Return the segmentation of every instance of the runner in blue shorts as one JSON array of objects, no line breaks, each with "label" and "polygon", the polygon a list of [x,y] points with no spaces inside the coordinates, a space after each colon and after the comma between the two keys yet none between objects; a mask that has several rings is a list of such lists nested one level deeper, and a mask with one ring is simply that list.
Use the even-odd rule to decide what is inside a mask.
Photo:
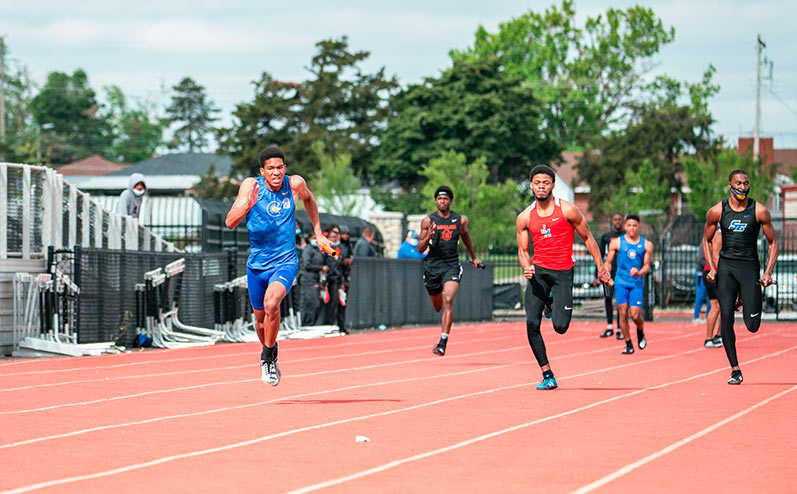
[{"label": "runner in blue shorts", "polygon": [[234,230],[245,217],[250,241],[250,254],[247,261],[247,278],[249,295],[256,319],[255,328],[262,346],[261,355],[261,380],[276,387],[281,377],[278,361],[277,335],[280,327],[280,303],[290,290],[298,270],[298,259],[295,246],[296,221],[295,216],[295,199],[300,197],[312,223],[319,249],[329,244],[320,227],[316,200],[302,177],[297,175],[286,176],[285,155],[277,146],[270,146],[259,153],[260,176],[246,178],[241,184],[237,197],[226,218],[226,226]]},{"label": "runner in blue shorts", "polygon": [[644,321],[642,316],[643,292],[644,277],[650,270],[653,248],[652,243],[639,235],[639,216],[630,213],[626,218],[625,225],[625,234],[611,240],[605,265],[609,268],[617,257],[617,269],[614,281],[615,300],[618,306],[619,318],[618,323],[627,346],[621,354],[634,354],[634,348],[630,335],[629,320],[629,313],[636,325],[639,350],[644,349],[647,344],[644,333]]}]

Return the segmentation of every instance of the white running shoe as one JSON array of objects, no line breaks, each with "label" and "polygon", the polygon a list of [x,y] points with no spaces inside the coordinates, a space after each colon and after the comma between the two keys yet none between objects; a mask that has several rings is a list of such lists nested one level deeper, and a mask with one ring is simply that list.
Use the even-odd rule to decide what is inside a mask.
[{"label": "white running shoe", "polygon": [[276,359],[273,361],[261,361],[261,379],[264,383],[269,384],[276,387],[279,383],[281,378],[281,373],[279,365]]}]

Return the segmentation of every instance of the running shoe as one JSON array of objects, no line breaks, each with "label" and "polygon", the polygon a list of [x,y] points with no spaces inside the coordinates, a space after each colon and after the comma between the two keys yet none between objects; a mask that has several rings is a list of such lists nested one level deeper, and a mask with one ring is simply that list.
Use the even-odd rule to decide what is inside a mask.
[{"label": "running shoe", "polygon": [[729,381],[728,379],[728,384],[737,385],[741,384],[743,380],[743,378],[742,374],[740,370],[733,370],[731,374]]},{"label": "running shoe", "polygon": [[704,343],[704,347],[707,348],[720,348],[723,346],[721,342],[716,342],[713,338],[711,339],[706,339]]},{"label": "running shoe", "polygon": [[613,336],[614,332],[613,329],[606,329],[600,336],[601,338],[605,338]]},{"label": "running shoe", "polygon": [[433,348],[433,353],[440,356],[444,356],[445,354],[446,349],[447,339],[443,339],[441,338],[437,345]]},{"label": "running shoe", "polygon": [[552,307],[553,301],[552,297],[548,296],[550,297],[547,299],[543,309],[543,314],[545,318],[550,319],[552,318]]},{"label": "running shoe", "polygon": [[617,340],[621,340],[623,339],[622,332],[618,330],[615,335]]},{"label": "running shoe", "polygon": [[627,341],[626,343],[626,347],[622,352],[622,354],[633,354],[635,350],[631,341]]},{"label": "running shoe", "polygon": [[723,341],[721,335],[717,334],[712,339],[714,342],[718,347],[722,347],[723,345]]},{"label": "running shoe", "polygon": [[261,374],[261,379],[264,383],[269,384],[273,386],[277,386],[281,378],[281,374],[279,365],[277,360],[272,361],[262,361],[261,364],[262,371]]},{"label": "running shoe", "polygon": [[543,381],[536,386],[536,390],[550,390],[557,389],[558,385],[554,377],[550,377],[552,378],[543,379]]},{"label": "running shoe", "polygon": [[638,342],[638,346],[641,351],[645,348],[647,344],[645,336],[643,331],[638,330],[637,332]]}]

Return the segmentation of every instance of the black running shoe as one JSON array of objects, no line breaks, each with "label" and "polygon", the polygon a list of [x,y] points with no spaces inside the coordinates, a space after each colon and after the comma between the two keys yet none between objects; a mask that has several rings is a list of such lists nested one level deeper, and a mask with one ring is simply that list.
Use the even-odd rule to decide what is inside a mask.
[{"label": "black running shoe", "polygon": [[743,379],[743,378],[742,374],[740,370],[733,370],[731,374],[729,381],[728,379],[728,384],[734,385],[738,385],[742,383]]},{"label": "black running shoe", "polygon": [[633,354],[635,350],[631,341],[627,341],[626,343],[626,347],[622,352],[622,354]]},{"label": "black running shoe", "polygon": [[433,353],[440,356],[444,356],[445,354],[446,349],[447,339],[443,339],[441,338],[437,345],[433,348]]},{"label": "black running shoe", "polygon": [[617,340],[622,340],[623,338],[621,331],[618,330],[615,335]]},{"label": "black running shoe", "polygon": [[718,334],[713,337],[712,340],[716,346],[717,347],[722,347],[723,345],[723,341],[721,335]]},{"label": "black running shoe", "polygon": [[640,350],[643,350],[646,346],[647,342],[643,331],[639,330],[637,332],[638,342],[638,346]]},{"label": "black running shoe", "polygon": [[606,329],[600,336],[601,338],[605,338],[613,336],[614,332],[613,329]]},{"label": "black running shoe", "polygon": [[545,318],[550,319],[552,318],[552,307],[553,301],[552,297],[549,296],[544,306],[543,310],[543,314]]}]

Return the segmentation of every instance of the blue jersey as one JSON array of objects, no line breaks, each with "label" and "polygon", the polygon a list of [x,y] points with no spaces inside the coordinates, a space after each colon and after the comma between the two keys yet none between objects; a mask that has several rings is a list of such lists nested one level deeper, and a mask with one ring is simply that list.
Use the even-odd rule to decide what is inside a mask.
[{"label": "blue jersey", "polygon": [[246,225],[249,232],[250,254],[246,266],[253,269],[268,270],[289,263],[299,264],[295,246],[295,233],[296,229],[295,206],[291,189],[289,176],[285,175],[281,189],[275,192],[269,189],[262,176],[256,178],[259,187],[258,200],[246,215]]},{"label": "blue jersey", "polygon": [[620,236],[620,247],[617,256],[617,270],[615,278],[615,282],[628,286],[637,286],[641,287],[643,284],[643,277],[639,277],[631,276],[630,270],[635,267],[640,271],[644,263],[645,249],[645,238],[642,236],[636,244],[632,244],[627,241],[625,235]]}]

